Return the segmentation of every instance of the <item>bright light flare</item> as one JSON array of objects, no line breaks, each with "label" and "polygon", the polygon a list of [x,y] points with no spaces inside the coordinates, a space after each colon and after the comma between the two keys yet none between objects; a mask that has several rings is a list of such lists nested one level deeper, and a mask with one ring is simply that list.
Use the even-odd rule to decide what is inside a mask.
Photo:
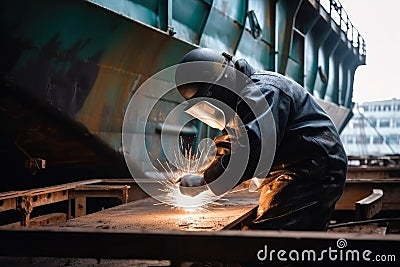
[{"label": "bright light flare", "polygon": [[162,195],[163,202],[174,207],[182,208],[188,211],[194,211],[200,209],[206,209],[207,204],[214,202],[221,197],[212,193],[209,189],[194,196],[190,196],[182,194],[179,188],[179,184],[180,178],[187,174],[197,174],[202,176],[203,171],[209,166],[214,158],[214,151],[215,147],[212,140],[207,142],[203,142],[199,147],[199,149],[194,155],[191,148],[184,150],[185,154],[182,156],[181,154],[175,155],[175,160],[174,164],[175,168],[172,168],[167,161],[164,165],[159,161],[165,172],[163,173],[159,173],[163,179],[160,183],[163,185],[162,191],[166,194]]},{"label": "bright light flare", "polygon": [[190,196],[182,194],[179,189],[179,185],[166,180],[162,182],[164,186],[163,191],[166,193],[164,197],[164,202],[174,207],[186,209],[184,210],[189,211],[194,211],[206,209],[208,204],[215,201],[220,198],[214,194],[209,190],[204,191],[194,196]]}]

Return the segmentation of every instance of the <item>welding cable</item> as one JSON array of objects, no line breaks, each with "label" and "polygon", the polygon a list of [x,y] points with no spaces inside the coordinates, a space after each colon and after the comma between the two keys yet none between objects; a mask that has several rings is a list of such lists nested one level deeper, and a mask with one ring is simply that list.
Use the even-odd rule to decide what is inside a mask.
[{"label": "welding cable", "polygon": [[373,223],[392,222],[400,221],[400,218],[380,218],[378,219],[373,219],[367,220],[357,221],[342,223],[333,224],[329,226],[328,225],[328,229],[353,226],[369,224]]},{"label": "welding cable", "polygon": [[37,171],[41,170],[41,167],[40,167],[38,162],[36,161],[34,157],[33,157],[25,150],[20,146],[18,142],[19,136],[17,136],[17,140],[15,142],[16,147],[28,158],[31,163],[33,163],[33,167],[35,167],[36,168],[31,170],[32,175],[35,175]]}]

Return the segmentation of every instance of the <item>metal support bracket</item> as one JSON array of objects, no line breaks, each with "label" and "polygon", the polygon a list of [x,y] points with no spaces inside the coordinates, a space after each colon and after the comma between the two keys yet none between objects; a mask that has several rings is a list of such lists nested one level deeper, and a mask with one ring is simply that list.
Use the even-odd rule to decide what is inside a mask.
[{"label": "metal support bracket", "polygon": [[355,205],[355,219],[358,220],[363,220],[370,219],[374,216],[379,213],[382,208],[383,201],[383,190],[379,189],[373,189],[371,194],[365,198],[356,202]]},{"label": "metal support bracket", "polygon": [[[113,183],[113,180],[92,179],[94,180],[89,180],[59,185],[36,189],[1,193],[0,196],[0,212],[11,210],[19,210],[21,215],[20,220],[20,226],[29,226],[31,213],[34,208],[37,207],[68,200],[75,199],[75,216],[81,216],[86,214],[86,197],[116,197],[123,203],[128,203],[128,192],[131,186],[125,184],[121,185],[105,184],[97,184],[102,182],[109,183]],[[71,218],[71,202],[68,208],[68,218]],[[130,180],[119,181],[127,183],[131,181]]]}]

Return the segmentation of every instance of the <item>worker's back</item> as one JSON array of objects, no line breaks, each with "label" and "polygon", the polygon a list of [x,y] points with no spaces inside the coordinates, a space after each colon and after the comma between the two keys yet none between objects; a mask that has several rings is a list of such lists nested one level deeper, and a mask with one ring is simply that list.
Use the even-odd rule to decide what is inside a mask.
[{"label": "worker's back", "polygon": [[[276,148],[275,163],[278,164],[292,160],[296,161],[308,156],[306,154],[324,153],[342,169],[347,167],[347,158],[338,133],[331,119],[307,91],[296,82],[280,74],[274,72],[255,70],[244,60],[239,60],[236,64],[237,68],[249,77],[257,88],[265,97],[274,116],[277,142]],[[253,87],[243,90],[253,90]],[[248,95],[244,91],[242,95]]]},{"label": "worker's back", "polygon": [[[272,72],[255,70],[244,60],[239,60],[235,64],[236,68],[248,76],[254,82],[242,89],[241,95],[245,102],[257,105],[257,99],[261,101],[260,97],[254,97],[254,90],[259,90],[269,105],[261,114],[272,112],[275,124],[276,134],[276,148],[273,163],[264,185],[261,189],[261,194],[258,215],[255,225],[268,229],[308,229],[321,230],[326,229],[335,204],[342,194],[347,170],[347,158],[338,133],[333,123],[329,117],[307,91],[294,81],[277,73]],[[265,140],[254,138],[249,143],[254,152]],[[260,132],[271,125],[262,125],[256,115],[248,124],[257,122]],[[238,113],[242,112],[247,113],[246,109],[239,109]],[[249,162],[250,169],[254,169],[251,162]],[[245,99],[250,97],[252,102]],[[261,149],[269,149],[267,146]],[[255,176],[260,177],[256,172]]]}]

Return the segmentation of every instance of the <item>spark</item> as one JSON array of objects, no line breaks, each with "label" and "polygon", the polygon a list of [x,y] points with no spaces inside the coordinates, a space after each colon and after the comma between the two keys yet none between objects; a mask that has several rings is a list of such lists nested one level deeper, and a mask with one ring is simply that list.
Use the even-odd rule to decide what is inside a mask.
[{"label": "spark", "polygon": [[174,152],[175,160],[173,166],[167,162],[163,164],[158,158],[157,160],[165,172],[159,172],[163,179],[160,182],[162,185],[161,191],[165,193],[162,197],[164,203],[176,208],[184,209],[185,211],[192,212],[200,210],[206,210],[209,205],[218,205],[215,201],[221,198],[208,190],[204,191],[195,196],[188,196],[181,193],[179,189],[179,184],[180,178],[187,174],[194,174],[201,175],[207,167],[211,164],[214,157],[210,152],[214,152],[213,142],[212,144],[206,142],[200,143],[198,151],[194,154],[191,146],[189,149],[183,149],[183,142],[181,142],[181,148],[184,152],[184,155]]}]

